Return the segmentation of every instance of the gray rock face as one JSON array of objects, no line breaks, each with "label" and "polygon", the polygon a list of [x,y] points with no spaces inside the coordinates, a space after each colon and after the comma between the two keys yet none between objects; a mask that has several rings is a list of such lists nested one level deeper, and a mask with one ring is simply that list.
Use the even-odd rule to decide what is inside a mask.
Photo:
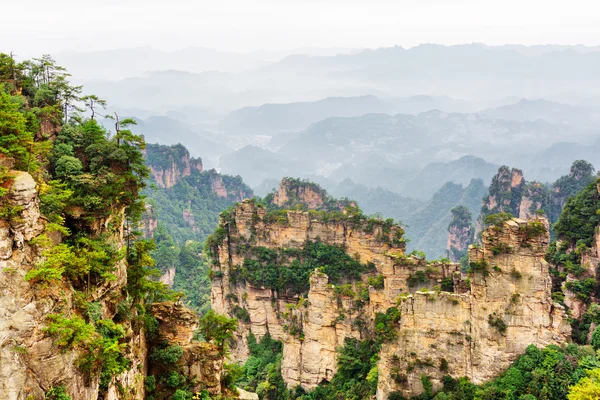
[{"label": "gray rock face", "polygon": [[13,238],[10,232],[10,225],[5,221],[0,221],[0,260],[5,260],[10,258],[12,254]]},{"label": "gray rock face", "polygon": [[18,217],[10,220],[11,227],[15,234],[16,247],[22,246],[23,239],[28,241],[32,239],[43,232],[44,226],[39,209],[39,201],[36,189],[36,184],[31,175],[26,172],[20,171],[10,171],[13,181],[9,191],[8,197],[13,206],[18,207]]}]

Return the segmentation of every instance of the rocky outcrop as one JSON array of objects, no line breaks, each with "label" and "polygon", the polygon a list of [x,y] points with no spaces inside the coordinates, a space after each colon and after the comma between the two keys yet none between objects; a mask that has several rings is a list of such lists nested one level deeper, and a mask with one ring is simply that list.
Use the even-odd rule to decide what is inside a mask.
[{"label": "rocky outcrop", "polygon": [[149,144],[146,148],[145,153],[146,163],[151,172],[151,174],[158,187],[165,188],[171,188],[184,177],[191,175],[192,171],[203,172],[202,160],[191,158],[187,149],[180,144],[172,146],[156,145]]},{"label": "rocky outcrop", "polygon": [[298,204],[302,204],[309,208],[314,210],[322,208],[327,200],[327,193],[317,185],[313,183],[301,181],[290,178],[283,178],[273,198],[273,204],[283,208],[292,208]]},{"label": "rocky outcrop", "polygon": [[457,206],[451,210],[452,220],[448,227],[447,252],[448,258],[453,262],[460,262],[460,259],[466,254],[468,246],[472,243],[473,239],[472,217],[470,212],[465,206]]},{"label": "rocky outcrop", "polygon": [[149,350],[144,330],[134,330],[129,327],[126,339],[126,358],[131,361],[130,368],[114,378],[114,380],[109,386],[106,395],[106,400],[145,399],[145,379],[148,369],[148,356]]},{"label": "rocky outcrop", "polygon": [[[397,308],[402,314],[394,339],[384,342],[380,354],[377,399],[384,400],[395,390],[406,396],[417,395],[423,391],[421,376],[427,374],[435,388],[440,388],[443,375],[466,376],[478,383],[496,376],[531,344],[539,346],[567,341],[570,331],[563,307],[553,302],[551,296],[552,284],[544,256],[549,238],[539,228],[545,221],[510,220],[499,227],[488,228],[483,234],[483,247],[469,247],[469,257],[474,266],[470,274],[461,273],[458,264],[434,263],[404,255],[403,243],[386,240],[386,234],[396,238],[401,228],[394,226],[385,230],[375,223],[371,230],[353,222],[351,217],[330,221],[313,212],[287,211],[277,219],[252,201],[245,201],[221,222],[222,235],[213,245],[212,305],[215,311],[233,316],[235,307],[247,310],[248,321],[241,324],[232,354],[235,360],[244,360],[248,354],[246,336],[251,332],[259,338],[268,333],[275,339],[283,340],[282,375],[289,386],[313,387],[332,378],[337,370],[337,350],[347,338],[362,339],[374,329],[374,322],[379,314]],[[365,263],[372,263],[374,270],[343,290],[331,284],[327,275],[317,270],[311,275],[309,293],[293,296],[252,285],[231,274],[244,263],[248,246],[276,249],[299,249],[316,237],[328,244],[343,246],[346,252]],[[375,277],[382,279],[381,284],[376,284]]]},{"label": "rocky outcrop", "polygon": [[156,303],[152,304],[152,313],[159,322],[159,335],[170,343],[181,345],[186,345],[191,342],[194,332],[198,327],[198,318],[196,314],[181,304],[171,301],[160,303]]},{"label": "rocky outcrop", "polygon": [[[301,249],[308,240],[314,240],[318,238],[327,244],[343,246],[347,252],[364,263],[374,263],[377,273],[394,275],[395,257],[403,257],[404,243],[393,244],[392,238],[396,238],[403,233],[400,227],[394,226],[386,233],[380,225],[374,225],[371,231],[366,231],[363,227],[354,225],[348,221],[328,222],[309,212],[291,211],[286,212],[286,222],[268,222],[267,210],[250,201],[244,201],[235,208],[232,216],[233,220],[225,226],[227,234],[214,251],[216,257],[213,274],[211,301],[213,309],[218,312],[233,315],[232,309],[235,305],[229,299],[233,298],[242,299],[242,306],[249,312],[250,322],[239,327],[237,334],[236,347],[231,350],[235,359],[245,359],[248,354],[246,338],[250,331],[260,338],[268,332],[273,338],[287,342],[295,341],[295,345],[301,345],[295,337],[285,334],[285,326],[290,324],[283,320],[279,310],[284,310],[288,304],[296,307],[299,297],[286,297],[285,294],[275,295],[271,290],[243,283],[237,284],[232,282],[230,267],[242,265],[245,257],[237,250],[249,240],[257,247]],[[303,347],[301,360],[310,360],[311,354],[323,353],[322,348],[329,348],[330,354],[328,363],[335,372],[335,344],[330,345],[321,334],[310,338],[305,331],[304,343],[312,343],[311,347]],[[302,377],[302,365],[297,372],[283,372],[289,376],[296,374],[298,381],[309,381],[312,387],[330,375],[325,369],[315,373],[313,377]],[[392,298],[407,287],[398,287],[394,279],[389,279],[389,289]],[[324,333],[320,329],[315,329],[315,334]],[[336,338],[338,344],[343,342],[343,338]],[[288,351],[291,347],[286,345],[283,352]],[[284,365],[289,359],[284,359]],[[307,362],[307,368],[311,368]]]},{"label": "rocky outcrop", "polygon": [[219,174],[216,170],[212,169],[205,171],[202,179],[206,181],[211,192],[218,197],[227,199],[233,202],[237,202],[253,197],[252,191],[246,186],[242,182],[240,177],[234,177]]},{"label": "rocky outcrop", "polygon": [[158,220],[153,207],[151,204],[145,204],[145,211],[142,217],[141,225],[140,229],[142,233],[144,238],[149,239],[153,237],[155,231],[158,226]]},{"label": "rocky outcrop", "polygon": [[173,286],[176,273],[176,268],[174,267],[169,267],[163,274],[159,279],[159,281],[169,287]]},{"label": "rocky outcrop", "polygon": [[481,219],[478,225],[478,232],[481,232],[484,226],[483,221],[487,215],[504,212],[509,213],[514,216],[518,216],[521,202],[522,193],[526,184],[521,170],[502,166],[493,178],[489,188],[489,193],[487,197],[483,199],[483,203],[481,213]]},{"label": "rocky outcrop", "polygon": [[299,206],[304,209],[313,210],[344,210],[347,206],[356,207],[356,203],[348,200],[337,200],[330,197],[325,190],[315,183],[309,181],[286,177],[282,179],[276,191],[267,197],[267,201],[280,208],[285,209],[293,209]]},{"label": "rocky outcrop", "polygon": [[69,299],[72,289],[66,285],[43,291],[31,286],[25,279],[25,275],[41,257],[35,248],[29,242],[44,231],[45,223],[40,215],[35,181],[27,172],[11,171],[12,180],[7,197],[8,205],[19,211],[16,217],[9,222],[5,220],[0,221],[0,247],[2,251],[0,258],[0,399],[23,400],[30,396],[43,399],[46,389],[63,383],[74,398],[97,399],[98,379],[90,381],[77,367],[76,361],[79,354],[73,351],[63,351],[53,344],[53,340],[43,330],[45,318],[59,307],[70,306],[69,300],[64,304],[64,295]]},{"label": "rocky outcrop", "polygon": [[498,227],[490,227],[483,233],[483,247],[470,246],[468,255],[474,269],[470,276],[470,291],[464,294],[440,293],[417,293],[402,299],[402,317],[397,341],[384,346],[380,355],[378,399],[385,400],[388,392],[399,391],[407,395],[424,391],[420,376],[428,375],[435,389],[441,389],[443,374],[457,377],[466,376],[476,383],[481,383],[500,374],[531,344],[541,347],[550,344],[560,344],[568,341],[571,329],[562,306],[551,299],[552,283],[547,264],[544,258],[549,239],[548,233],[533,237],[527,237],[534,224],[545,224],[542,220],[530,222],[514,219]]},{"label": "rocky outcrop", "polygon": [[193,213],[190,209],[186,209],[182,211],[182,217],[185,224],[187,226],[194,232],[198,232],[199,230],[197,226],[196,227],[195,218]]},{"label": "rocky outcrop", "polygon": [[[168,301],[160,303],[153,303],[152,308],[152,313],[159,322],[158,333],[160,340],[167,344],[180,346],[182,350],[182,357],[177,363],[180,371],[194,383],[193,392],[199,392],[205,388],[212,395],[221,395],[221,380],[223,368],[224,355],[217,346],[209,343],[192,340],[195,331],[198,327],[198,319],[196,314],[179,303]],[[160,375],[160,370],[152,370],[153,374]]]},{"label": "rocky outcrop", "polygon": [[[8,220],[0,219],[0,400],[42,399],[50,388],[62,386],[73,399],[97,400],[102,391],[102,398],[108,400],[143,400],[146,396],[145,387],[150,349],[143,327],[135,318],[136,309],[131,310],[133,317],[117,323],[126,332],[120,343],[123,347],[123,355],[129,362],[126,370],[112,378],[101,391],[99,374],[80,369],[81,356],[87,354],[87,347],[72,346],[64,348],[57,345],[56,338],[46,333],[50,314],[59,314],[67,319],[81,314],[81,299],[68,279],[59,280],[49,285],[37,284],[24,279],[27,273],[45,259],[43,243],[49,239],[56,245],[63,239],[54,232],[46,232],[46,219],[41,216],[36,182],[27,172],[10,171],[10,180],[6,183],[8,191],[2,202],[2,207],[9,207],[15,214]],[[191,341],[198,324],[197,315],[177,302],[156,303],[152,309],[160,323],[158,332],[165,341],[183,346],[182,371],[201,388],[217,395],[221,390],[220,383],[223,357],[213,345]],[[90,302],[97,303],[101,319],[113,320],[120,304],[127,304],[128,299],[123,295],[127,282],[127,266],[123,259],[116,263],[112,272],[114,278],[98,284],[86,293]],[[88,227],[90,236],[104,234],[105,239],[114,243],[116,251],[123,246],[124,218],[116,218],[122,225],[116,225],[110,217],[102,221],[91,221]],[[117,216],[122,215],[122,211],[115,211]]]},{"label": "rocky outcrop", "polygon": [[228,197],[228,192],[224,184],[221,176],[215,176],[212,180],[211,182],[212,190],[217,196],[225,198]]},{"label": "rocky outcrop", "polygon": [[183,367],[181,371],[195,383],[194,392],[199,392],[205,388],[211,395],[218,395],[222,393],[221,381],[223,370],[223,365],[224,357],[217,347],[211,344],[203,342],[194,341],[183,347],[183,352],[182,361]]},{"label": "rocky outcrop", "polygon": [[508,213],[520,219],[525,220],[534,218],[539,214],[546,215],[551,226],[557,221],[568,198],[575,195],[588,185],[594,181],[594,167],[586,161],[578,160],[573,163],[569,174],[561,177],[550,186],[535,181],[527,182],[524,178],[521,170],[516,169],[505,166],[500,167],[497,174],[493,177],[488,194],[483,200],[481,214],[476,226],[475,238],[477,238],[485,226],[485,218],[491,214],[502,213]]}]

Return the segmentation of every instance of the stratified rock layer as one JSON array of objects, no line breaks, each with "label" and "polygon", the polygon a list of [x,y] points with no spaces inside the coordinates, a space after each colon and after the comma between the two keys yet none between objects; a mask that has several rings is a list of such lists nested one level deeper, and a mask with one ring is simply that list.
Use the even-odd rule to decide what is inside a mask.
[{"label": "stratified rock layer", "polygon": [[[565,342],[571,333],[562,307],[551,300],[551,282],[544,256],[548,241],[547,233],[531,239],[525,234],[531,223],[512,219],[499,227],[487,229],[483,234],[483,247],[469,249],[469,258],[483,269],[470,275],[462,274],[457,264],[431,263],[404,255],[403,246],[395,246],[382,239],[383,232],[377,225],[370,231],[345,221],[326,222],[310,212],[287,211],[287,222],[268,222],[267,211],[249,200],[236,207],[230,220],[221,222],[226,234],[214,250],[216,254],[213,270],[212,305],[217,312],[233,315],[233,307],[242,307],[248,312],[249,322],[241,325],[233,352],[235,360],[244,360],[248,354],[246,338],[250,331],[259,338],[268,333],[274,338],[283,341],[282,375],[289,386],[301,385],[308,389],[332,378],[337,368],[337,349],[350,337],[361,339],[373,326],[377,313],[385,313],[389,308],[398,307],[402,314],[395,339],[384,343],[380,354],[377,399],[384,400],[395,390],[408,396],[422,393],[421,375],[429,376],[435,388],[440,388],[443,375],[466,376],[479,383],[497,375],[531,344],[539,346]],[[383,275],[383,287],[368,286],[369,302],[360,306],[351,295],[340,295],[322,272],[315,271],[310,278],[310,290],[304,297],[289,297],[231,278],[230,270],[244,264],[243,248],[248,245],[273,249],[300,248],[308,241],[317,238],[326,244],[343,246],[346,252],[364,263],[373,263],[376,270],[351,285],[357,291],[366,285],[369,277]],[[454,292],[443,292],[440,285],[453,286]]]},{"label": "stratified rock layer", "polygon": [[[17,210],[17,215],[9,220],[0,219],[0,400],[44,399],[47,390],[62,385],[73,399],[97,400],[99,396],[99,375],[86,373],[79,368],[81,349],[60,348],[46,331],[48,314],[60,313],[71,316],[77,312],[74,303],[74,290],[69,281],[63,280],[48,286],[36,285],[27,281],[24,275],[44,259],[42,252],[32,241],[45,232],[54,244],[63,239],[54,232],[46,232],[46,220],[40,215],[38,194],[35,180],[26,172],[10,171],[9,190],[2,204]],[[168,343],[180,345],[184,349],[181,364],[182,370],[201,388],[206,388],[213,394],[220,394],[223,356],[212,344],[193,342],[191,338],[199,323],[196,314],[176,302],[156,303],[153,308],[159,322],[159,332]],[[140,323],[130,320],[120,322],[126,334],[123,340],[124,356],[130,361],[129,368],[112,379],[102,397],[106,400],[141,400],[146,398],[144,380],[148,373],[149,344]],[[112,319],[116,313],[117,304],[126,300],[123,296],[127,283],[126,263],[122,260],[116,264],[113,272],[115,279],[101,284],[87,294],[100,305],[103,319]],[[117,226],[107,238],[119,249],[123,246],[124,218],[120,218],[121,226]],[[91,235],[105,233],[111,217],[107,219],[91,221]],[[122,216],[122,210],[115,213]]]}]

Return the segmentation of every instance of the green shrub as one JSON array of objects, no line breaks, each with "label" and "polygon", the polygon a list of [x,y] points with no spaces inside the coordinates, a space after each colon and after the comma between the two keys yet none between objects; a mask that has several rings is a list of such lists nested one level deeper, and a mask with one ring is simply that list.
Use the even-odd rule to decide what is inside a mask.
[{"label": "green shrub", "polygon": [[193,398],[193,393],[190,392],[186,390],[178,389],[177,389],[173,395],[171,399],[172,400],[192,400]]},{"label": "green shrub", "polygon": [[585,301],[589,299],[591,295],[595,292],[597,287],[597,281],[593,278],[590,278],[582,280],[576,280],[570,281],[565,284],[566,289],[576,294],[578,298]]},{"label": "green shrub", "polygon": [[93,325],[86,323],[84,319],[76,315],[71,318],[66,317],[61,314],[49,314],[47,317],[48,323],[44,331],[54,337],[54,343],[60,347],[70,349],[87,345],[95,338],[95,330]]},{"label": "green shrub", "polygon": [[499,333],[503,334],[507,331],[507,326],[503,319],[495,313],[494,314],[490,314],[488,317],[488,321],[489,325],[497,329]]},{"label": "green shrub", "polygon": [[454,292],[454,282],[452,277],[445,277],[447,278],[443,278],[441,282],[441,290],[447,292]]},{"label": "green shrub", "polygon": [[439,371],[440,370],[442,372],[448,372],[449,368],[449,364],[447,360],[444,358],[443,357],[440,361]]},{"label": "green shrub", "polygon": [[381,274],[376,277],[369,277],[368,280],[368,285],[372,286],[375,289],[379,290],[384,288],[384,283],[385,277]]},{"label": "green shrub", "polygon": [[594,348],[595,350],[599,350],[600,348],[600,326],[597,326],[594,331],[591,338],[591,344]]},{"label": "green shrub", "polygon": [[379,342],[388,342],[393,340],[397,337],[397,333],[398,325],[400,321],[401,317],[401,311],[396,307],[391,307],[387,309],[386,313],[376,313],[375,320],[375,332]]},{"label": "green shrub", "polygon": [[492,253],[496,256],[502,254],[511,254],[513,251],[513,247],[505,243],[499,243],[492,246],[491,247]]},{"label": "green shrub", "polygon": [[200,332],[206,341],[211,341],[218,346],[221,352],[224,352],[227,341],[233,337],[233,333],[237,330],[238,324],[237,320],[228,318],[225,316],[218,314],[212,310],[210,310],[200,319],[198,331]]},{"label": "green shrub", "polygon": [[67,393],[65,387],[61,385],[62,386],[58,386],[50,388],[45,394],[44,399],[49,400],[72,400],[72,399]]},{"label": "green shrub", "polygon": [[488,275],[489,271],[489,264],[484,260],[476,262],[470,262],[468,272],[471,273],[480,273],[484,275],[484,276]]},{"label": "green shrub", "polygon": [[511,277],[517,280],[520,280],[522,277],[522,273],[514,268],[511,271]]},{"label": "green shrub", "polygon": [[183,350],[180,346],[172,345],[167,347],[154,349],[150,356],[150,358],[153,362],[167,366],[177,363],[183,354]]},{"label": "green shrub", "polygon": [[238,274],[243,279],[255,286],[263,287],[285,292],[291,295],[296,294],[306,294],[309,289],[309,279],[312,272],[318,268],[329,277],[329,282],[334,283],[350,280],[359,280],[364,272],[372,271],[373,267],[367,264],[363,264],[346,254],[344,248],[339,246],[326,245],[318,239],[314,241],[307,241],[301,250],[293,249],[274,250],[263,247],[250,247],[241,269],[238,273],[232,270],[233,275]]},{"label": "green shrub", "polygon": [[426,283],[427,279],[424,271],[416,271],[413,275],[413,273],[409,274],[408,278],[407,279],[407,283],[409,287],[414,287],[418,285],[419,284]]},{"label": "green shrub", "polygon": [[546,234],[547,232],[546,228],[542,222],[536,221],[532,221],[534,222],[529,222],[525,225],[520,226],[519,231],[522,236],[523,236],[523,240],[531,240],[537,238]]},{"label": "green shrub", "polygon": [[147,376],[145,379],[145,390],[149,393],[151,393],[155,391],[156,389],[156,379],[155,377],[151,375],[152,376]]},{"label": "green shrub", "polygon": [[485,224],[488,226],[495,225],[499,225],[514,218],[512,214],[504,212],[488,215],[485,219]]},{"label": "green shrub", "polygon": [[245,323],[249,323],[250,321],[250,316],[247,310],[244,308],[237,305],[234,305],[233,309],[232,310],[233,314],[238,320],[243,322]]}]

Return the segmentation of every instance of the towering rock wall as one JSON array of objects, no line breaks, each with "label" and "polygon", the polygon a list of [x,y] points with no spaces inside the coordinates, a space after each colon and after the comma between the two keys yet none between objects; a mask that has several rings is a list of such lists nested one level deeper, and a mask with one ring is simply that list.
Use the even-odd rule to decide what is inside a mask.
[{"label": "towering rock wall", "polygon": [[485,226],[485,218],[491,214],[502,213],[508,213],[520,219],[525,220],[533,218],[542,210],[552,224],[557,221],[568,198],[575,195],[588,185],[594,181],[594,167],[586,161],[579,160],[574,162],[568,175],[563,176],[551,185],[546,185],[535,181],[527,182],[524,178],[521,170],[502,166],[492,180],[488,195],[483,200],[480,216],[477,223],[475,237],[477,238]]},{"label": "towering rock wall", "polygon": [[72,308],[71,297],[73,290],[69,285],[42,288],[34,287],[25,280],[25,275],[37,262],[41,261],[41,255],[31,241],[44,232],[46,224],[39,211],[39,201],[35,182],[29,173],[18,171],[10,171],[10,185],[5,204],[20,210],[15,218],[0,220],[0,393],[0,399],[19,400],[29,398],[44,398],[45,391],[54,386],[64,384],[73,397],[85,399],[97,399],[98,379],[90,380],[76,367],[77,353],[73,351],[64,351],[53,344],[53,339],[44,332],[45,320],[48,315],[62,308]]},{"label": "towering rock wall", "polygon": [[202,159],[191,158],[188,150],[182,144],[170,146],[157,145],[149,144],[145,151],[146,162],[151,172],[152,176],[158,187],[165,188],[171,188],[184,177],[190,176],[193,170],[200,172],[203,171]]},{"label": "towering rock wall", "polygon": [[325,204],[327,200],[327,193],[316,184],[310,184],[289,178],[284,178],[281,182],[273,198],[273,203],[279,207],[291,209],[300,204],[307,206],[310,209],[316,210],[322,208]]},{"label": "towering rock wall", "polygon": [[[371,275],[390,275],[385,290],[392,299],[406,288],[391,278],[394,274],[395,257],[404,257],[404,243],[392,240],[402,235],[401,227],[393,226],[386,233],[381,225],[374,225],[370,231],[365,231],[363,226],[357,226],[346,220],[328,222],[313,212],[285,211],[285,221],[269,222],[266,209],[248,200],[236,206],[228,222],[223,221],[221,241],[214,243],[214,251],[212,290],[212,305],[216,312],[232,315],[234,307],[243,307],[249,314],[248,322],[241,325],[237,335],[237,346],[232,350],[236,359],[245,359],[248,354],[246,339],[249,331],[260,337],[268,333],[275,339],[284,341],[283,374],[289,382],[300,382],[312,388],[324,379],[330,378],[335,371],[335,351],[347,336],[360,336],[360,331],[352,327],[352,317],[335,328],[336,319],[342,311],[332,308],[315,306],[336,303],[332,287],[327,285],[327,279],[319,278],[320,274],[313,274],[307,302],[301,301],[301,296],[288,296],[284,293],[277,293],[268,288],[254,287],[246,282],[232,279],[232,273],[244,263],[244,250],[247,245],[272,249],[302,249],[308,241],[319,239],[325,244],[343,246],[346,252],[364,263],[374,263],[375,270]],[[288,333],[291,324],[302,323],[306,315],[307,321],[303,338]],[[298,359],[292,353],[302,355]],[[334,330],[339,334],[331,335]]]},{"label": "towering rock wall", "polygon": [[466,254],[468,246],[472,243],[473,239],[472,216],[469,210],[463,206],[456,206],[451,211],[452,219],[448,228],[447,253],[449,259],[453,262],[459,262],[462,257]]},{"label": "towering rock wall", "polygon": [[[242,309],[247,313],[239,331],[233,352],[235,359],[244,360],[248,353],[245,337],[251,332],[259,337],[268,334],[284,343],[282,373],[287,385],[311,388],[332,378],[336,371],[336,349],[343,345],[346,338],[364,339],[373,336],[375,320],[390,309],[398,309],[402,313],[393,337],[384,342],[380,353],[378,399],[384,400],[393,390],[412,396],[423,391],[421,376],[428,376],[436,389],[440,387],[442,375],[468,376],[475,382],[481,382],[498,374],[531,344],[542,346],[566,341],[570,332],[563,308],[551,300],[551,282],[544,256],[549,240],[542,221],[511,220],[498,227],[488,228],[483,234],[483,247],[470,247],[469,256],[475,268],[469,275],[461,273],[458,265],[427,262],[404,254],[402,242],[386,240],[403,232],[397,226],[385,231],[380,224],[370,230],[350,222],[351,218],[328,222],[320,213],[293,211],[278,212],[279,220],[252,201],[245,201],[223,218],[218,238],[212,238],[213,256],[212,302],[214,310],[233,316]],[[236,273],[250,255],[247,248],[299,249],[318,237],[324,243],[343,246],[346,252],[365,263],[373,263],[374,269],[355,281],[342,286],[332,285],[327,275],[317,269],[310,277],[310,288],[306,294],[290,296],[262,287],[254,287]]]},{"label": "towering rock wall", "polygon": [[443,376],[449,374],[454,377],[466,376],[477,384],[493,378],[502,372],[531,344],[541,347],[553,343],[564,343],[569,339],[571,329],[562,306],[552,301],[552,282],[549,272],[549,266],[544,257],[549,240],[544,220],[526,221],[514,219],[497,226],[488,228],[483,234],[483,247],[470,246],[469,255],[472,271],[468,276],[465,293],[416,293],[401,300],[402,317],[397,341],[383,347],[380,357],[378,399],[386,399],[389,392],[394,391],[411,394],[423,391],[421,376],[428,376],[436,389],[441,389]]},{"label": "towering rock wall", "polygon": [[[47,329],[50,314],[74,316],[81,314],[77,292],[68,280],[64,279],[51,284],[36,284],[25,279],[25,275],[45,259],[40,242],[44,233],[55,246],[63,240],[62,234],[47,230],[47,220],[40,214],[37,184],[28,172],[10,171],[5,182],[8,192],[1,200],[1,205],[15,210],[16,214],[0,221],[0,400],[44,399],[46,391],[62,385],[73,399],[96,400],[101,392],[105,400],[141,400],[146,398],[144,382],[148,372],[149,356],[153,343],[148,342],[142,324],[136,322],[134,316],[119,323],[126,335],[120,343],[124,346],[124,357],[129,360],[129,367],[110,381],[106,390],[99,389],[99,371],[91,372],[81,368],[81,356],[88,349],[83,347],[61,347]],[[179,305],[169,303],[155,305],[154,310],[159,321],[159,331],[164,332],[172,328],[177,332],[190,333],[173,336],[162,334],[167,343],[182,345],[184,352],[180,363],[185,374],[195,379],[199,387],[207,388],[213,393],[220,393],[220,385],[223,357],[212,344],[191,341],[191,326],[197,326],[197,315]],[[112,320],[117,312],[119,303],[126,301],[127,271],[125,262],[119,261],[112,272],[114,278],[94,287],[87,293],[99,307],[102,319]],[[91,235],[109,234],[105,238],[119,248],[123,247],[124,219],[108,229],[117,219],[111,217],[105,221],[90,221]]]}]

